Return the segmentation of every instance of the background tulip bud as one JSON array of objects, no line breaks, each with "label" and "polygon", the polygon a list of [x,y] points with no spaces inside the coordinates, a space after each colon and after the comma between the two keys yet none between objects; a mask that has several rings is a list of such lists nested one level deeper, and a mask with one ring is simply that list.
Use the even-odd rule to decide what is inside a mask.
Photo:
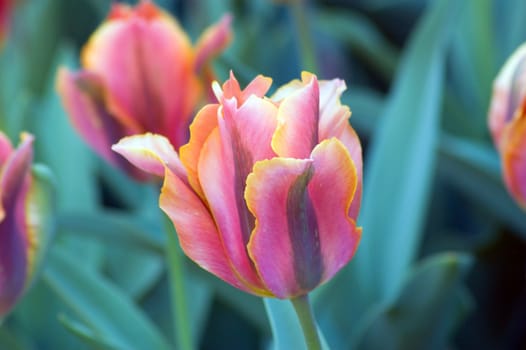
[{"label": "background tulip bud", "polygon": [[59,70],[57,78],[57,89],[74,126],[93,149],[109,162],[121,168],[137,179],[144,179],[144,174],[133,168],[118,155],[110,151],[110,146],[124,136],[147,132],[152,132],[165,135],[176,148],[188,141],[188,129],[193,113],[205,96],[205,88],[213,77],[210,60],[227,46],[231,37],[230,26],[231,18],[227,15],[216,25],[206,30],[194,48],[185,32],[181,28],[175,19],[147,0],[142,0],[134,8],[124,4],[114,4],[106,20],[92,36],[81,52],[82,71],[72,72],[64,67]]},{"label": "background tulip bud", "polygon": [[41,261],[52,231],[51,222],[51,191],[49,185],[49,177],[42,168],[32,171],[31,166],[33,153],[32,149],[33,137],[28,134],[23,134],[21,143],[17,149],[13,149],[10,142],[4,134],[0,133],[0,194],[1,198],[0,217],[0,320],[8,313],[27,289],[33,279]]},{"label": "background tulip bud", "polygon": [[489,126],[496,146],[500,154],[503,173],[505,182],[508,189],[513,196],[522,207],[526,208],[526,44],[522,44],[503,66],[494,83],[493,94],[489,115]]},{"label": "background tulip bud", "polygon": [[362,177],[361,145],[358,138],[348,121],[350,114],[349,108],[340,104],[340,96],[345,88],[344,82],[337,79],[319,82],[313,74],[303,73],[301,81],[294,81],[281,88],[270,98],[264,97],[271,84],[271,79],[258,76],[242,91],[233,74],[222,88],[215,82],[214,89],[219,103],[207,105],[200,110],[190,128],[190,141],[180,149],[180,159],[167,139],[159,135],[148,134],[123,138],[113,149],[147,172],[164,176],[164,182],[159,205],[172,220],[177,230],[182,248],[189,257],[204,268],[240,289],[257,295],[292,298],[303,295],[328,280],[353,257],[361,236],[361,228],[355,226],[361,199]]}]

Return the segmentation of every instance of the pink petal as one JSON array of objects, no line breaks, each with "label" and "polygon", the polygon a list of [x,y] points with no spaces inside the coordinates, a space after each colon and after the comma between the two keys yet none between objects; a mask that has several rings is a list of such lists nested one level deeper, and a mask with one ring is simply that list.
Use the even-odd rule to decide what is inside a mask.
[{"label": "pink petal", "polygon": [[312,161],[307,159],[275,158],[269,160],[260,161],[255,165],[254,170],[248,177],[245,197],[250,210],[256,218],[256,226],[252,234],[248,247],[250,255],[263,281],[277,298],[289,298],[304,294],[316,286],[321,280],[323,269],[321,252],[319,248],[319,239],[315,232],[316,220],[312,212],[312,204],[306,195],[306,189],[313,172]]},{"label": "pink petal", "polygon": [[176,149],[187,141],[187,129],[194,108],[201,93],[202,88],[194,72],[194,53],[188,38],[173,18],[157,9],[152,9],[153,3],[143,2],[129,18],[114,18],[104,23],[91,38],[82,53],[84,68],[99,74],[107,87],[109,96],[108,100],[109,110],[124,123],[135,123],[141,126],[141,132],[148,131],[163,134],[168,137]]},{"label": "pink petal", "polygon": [[199,180],[222,237],[223,242],[228,255],[239,275],[254,288],[265,290],[251,263],[246,250],[246,245],[254,224],[254,219],[246,207],[243,196],[246,178],[252,169],[253,163],[260,159],[270,158],[274,155],[269,145],[272,133],[276,124],[276,109],[273,104],[263,99],[252,96],[239,110],[235,107],[236,101],[232,99],[227,101],[223,108],[223,118],[219,118],[219,128],[214,130],[202,147],[198,168]]},{"label": "pink petal", "polygon": [[522,102],[526,95],[526,44],[522,44],[508,59],[501,69],[493,85],[493,95],[490,108],[488,120],[493,139],[499,149],[501,146],[501,137],[505,127],[514,117],[517,109],[519,109]]},{"label": "pink petal", "polygon": [[144,174],[140,173],[121,157],[112,152],[110,148],[112,144],[116,142],[121,138],[137,131],[129,126],[125,126],[116,121],[113,115],[108,112],[105,103],[105,92],[99,77],[91,73],[84,71],[73,73],[64,68],[58,70],[57,79],[57,90],[74,127],[88,144],[102,157],[110,163],[122,169],[129,174],[139,179],[144,179]]},{"label": "pink petal", "polygon": [[269,89],[272,83],[272,79],[261,75],[256,76],[242,91],[233,71],[230,71],[230,77],[220,88],[218,83],[215,83],[213,89],[218,101],[221,102],[227,99],[235,98],[237,101],[237,105],[241,105],[245,103],[250,96],[263,97]]},{"label": "pink petal", "polygon": [[219,277],[234,286],[245,291],[253,293],[252,289],[248,287],[237,277],[225,252],[221,239],[214,222],[206,207],[197,195],[180,179],[172,171],[167,171],[160,198],[160,206],[173,222],[178,234],[180,245],[187,256],[203,268]]},{"label": "pink petal", "polygon": [[0,49],[3,47],[4,40],[8,33],[13,14],[14,2],[13,0],[0,0]]},{"label": "pink petal", "polygon": [[330,138],[336,135],[341,134],[341,130],[345,127],[351,114],[348,107],[342,105],[340,99],[341,95],[346,88],[345,82],[339,79],[335,79],[327,81],[320,81],[320,117],[319,132],[320,136],[319,141]]},{"label": "pink petal", "polygon": [[350,213],[351,207],[355,203],[359,181],[355,165],[348,151],[342,142],[335,138],[321,142],[313,151],[312,156],[314,163],[314,174],[308,186],[309,197],[312,201],[315,214],[317,219],[324,269],[322,282],[327,281],[351,259],[355,252],[361,237],[361,228],[357,228],[355,222],[355,213]]},{"label": "pink petal", "polygon": [[284,98],[279,105],[278,119],[279,123],[276,131],[272,139],[272,147],[277,154],[282,157],[304,158],[308,158],[313,148],[318,142],[319,104],[319,90],[318,83],[315,76],[310,76],[310,80],[306,83],[305,87],[296,90],[289,96]]},{"label": "pink petal", "polygon": [[8,137],[0,131],[0,168],[1,168],[9,156],[13,151],[12,145]]},{"label": "pink petal", "polygon": [[5,215],[0,222],[0,265],[0,317],[6,314],[13,306],[24,290],[28,273],[28,245],[25,218],[25,197],[30,181],[30,168],[33,154],[32,149],[33,136],[25,135],[18,149],[8,158],[2,169],[0,177],[1,203]]},{"label": "pink petal", "polygon": [[305,294],[331,277],[350,260],[356,249],[360,236],[360,231],[348,214],[357,182],[356,173],[350,156],[339,140],[332,139],[323,142],[315,148],[312,154],[312,160],[304,159],[277,158],[257,163],[247,181],[245,196],[250,209],[256,217],[256,226],[249,243],[249,251],[261,277],[270,290],[279,298],[289,298]]},{"label": "pink petal", "polygon": [[160,206],[173,222],[179,238],[181,246],[185,253],[200,266],[231,284],[243,290],[248,289],[236,277],[225,254],[221,240],[214,222],[206,206],[189,186],[185,178],[184,170],[178,159],[177,155],[165,137],[158,135],[146,134],[127,137],[112,148],[121,154],[134,164],[144,170],[159,176],[165,176],[160,198]]},{"label": "pink petal", "polygon": [[196,72],[200,72],[203,67],[207,64],[207,62],[222,52],[229,44],[232,38],[231,24],[232,20],[232,16],[228,14],[223,16],[219,22],[206,29],[199,39],[195,49],[196,52],[195,67]]},{"label": "pink petal", "polygon": [[161,177],[165,176],[165,168],[167,167],[181,179],[186,179],[186,172],[175,151],[167,138],[161,135],[148,134],[130,136],[122,139],[116,144],[111,147],[112,150],[120,154],[137,167],[148,173]]}]

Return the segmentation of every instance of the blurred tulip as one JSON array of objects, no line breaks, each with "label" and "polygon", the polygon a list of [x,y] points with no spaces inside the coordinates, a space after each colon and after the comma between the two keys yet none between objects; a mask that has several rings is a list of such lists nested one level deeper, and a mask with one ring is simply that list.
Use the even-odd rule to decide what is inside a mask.
[{"label": "blurred tulip", "polygon": [[49,192],[44,188],[43,183],[31,170],[33,137],[28,134],[22,134],[22,140],[18,149],[13,149],[10,142],[4,134],[0,132],[0,195],[1,199],[0,216],[0,320],[8,313],[29,286],[34,276],[50,236],[49,215],[48,210],[50,209]]},{"label": "blurred tulip", "polygon": [[177,148],[188,141],[188,127],[194,114],[206,93],[204,86],[209,86],[214,77],[209,61],[227,46],[231,37],[230,25],[231,17],[227,15],[216,25],[205,31],[194,48],[189,39],[174,18],[157,7],[151,1],[143,0],[134,8],[124,4],[114,4],[106,20],[92,36],[81,52],[82,71],[74,72],[62,67],[58,72],[57,81],[58,92],[75,128],[93,149],[109,162],[121,168],[137,179],[144,179],[145,175],[110,150],[110,146],[124,136],[148,132],[163,134]]},{"label": "blurred tulip", "polygon": [[207,105],[200,110],[190,128],[190,141],[180,149],[180,158],[168,140],[160,135],[145,134],[124,138],[112,148],[141,169],[165,178],[159,205],[173,221],[184,252],[200,266],[240,289],[256,295],[289,298],[304,295],[336,274],[354,255],[361,236],[361,229],[356,226],[362,191],[362,163],[360,141],[348,121],[350,114],[349,108],[340,104],[340,95],[345,89],[345,83],[337,79],[319,82],[313,74],[304,73],[301,81],[294,81],[282,87],[270,98],[264,97],[272,80],[258,75],[243,91],[233,75],[222,87],[214,82],[214,90],[219,103]]},{"label": "blurred tulip", "polygon": [[6,36],[8,32],[14,5],[14,0],[0,0],[0,48],[2,47]]},{"label": "blurred tulip", "polygon": [[496,146],[500,154],[504,178],[507,188],[520,205],[526,209],[526,44],[522,44],[503,66],[494,83],[492,100],[489,115],[489,126]]}]

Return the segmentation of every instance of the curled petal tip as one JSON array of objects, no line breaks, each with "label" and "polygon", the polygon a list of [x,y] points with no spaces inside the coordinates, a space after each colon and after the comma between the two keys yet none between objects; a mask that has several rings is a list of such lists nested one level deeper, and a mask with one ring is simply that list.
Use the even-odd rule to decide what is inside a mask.
[{"label": "curled petal tip", "polygon": [[218,23],[206,29],[199,39],[196,48],[196,52],[195,71],[200,72],[210,59],[222,52],[229,44],[232,38],[231,24],[233,16],[229,14],[227,14],[222,17]]},{"label": "curled petal tip", "polygon": [[165,168],[169,169],[181,178],[185,178],[185,171],[173,147],[167,138],[163,136],[150,133],[140,135],[135,135],[123,138],[116,144],[112,145],[111,149],[124,157],[133,164],[146,172],[162,178],[165,174]]}]

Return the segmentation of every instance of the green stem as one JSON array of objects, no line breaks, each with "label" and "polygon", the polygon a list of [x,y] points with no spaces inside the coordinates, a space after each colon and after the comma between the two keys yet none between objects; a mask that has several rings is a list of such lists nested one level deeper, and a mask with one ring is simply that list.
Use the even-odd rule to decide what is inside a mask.
[{"label": "green stem", "polygon": [[301,325],[303,331],[306,344],[308,350],[321,350],[322,348],[317,328],[311,306],[309,300],[308,295],[304,295],[296,298],[291,299],[292,304],[295,310]]},{"label": "green stem", "polygon": [[170,288],[171,306],[177,343],[177,349],[188,350],[194,349],[190,324],[190,320],[187,305],[187,300],[185,287],[184,270],[184,256],[180,248],[176,233],[172,223],[168,217],[163,214],[165,230],[167,236],[166,253],[168,264],[168,268],[170,284]]},{"label": "green stem", "polygon": [[291,8],[297,30],[303,69],[313,73],[317,73],[317,65],[314,45],[309,24],[308,13],[308,7],[306,4],[306,0],[291,0]]}]

